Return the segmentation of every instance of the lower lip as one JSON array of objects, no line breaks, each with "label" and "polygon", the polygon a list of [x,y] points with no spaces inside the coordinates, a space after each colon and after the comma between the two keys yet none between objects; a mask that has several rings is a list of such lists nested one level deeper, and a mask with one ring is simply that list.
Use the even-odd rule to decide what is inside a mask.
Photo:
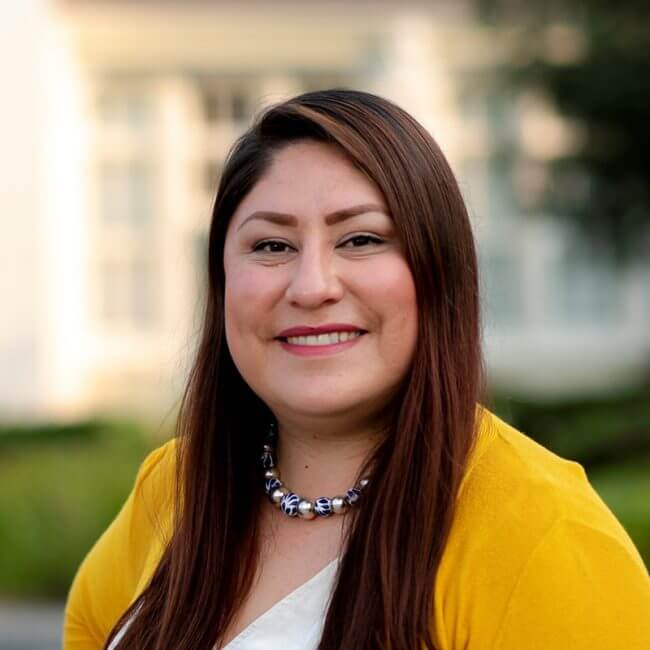
[{"label": "lower lip", "polygon": [[293,354],[304,357],[323,356],[331,355],[345,350],[357,344],[365,333],[347,341],[333,344],[319,345],[303,345],[293,344],[283,341],[279,341],[282,348]]}]

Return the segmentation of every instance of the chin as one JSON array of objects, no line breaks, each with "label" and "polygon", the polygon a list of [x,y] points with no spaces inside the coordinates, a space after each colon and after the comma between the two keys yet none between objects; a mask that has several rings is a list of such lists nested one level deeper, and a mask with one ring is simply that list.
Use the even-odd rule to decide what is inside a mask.
[{"label": "chin", "polygon": [[290,399],[286,399],[286,395],[279,401],[284,409],[303,416],[332,416],[344,414],[359,407],[360,399],[356,399],[352,396],[348,394],[344,396],[328,395],[323,391],[316,393],[311,393],[293,394]]}]

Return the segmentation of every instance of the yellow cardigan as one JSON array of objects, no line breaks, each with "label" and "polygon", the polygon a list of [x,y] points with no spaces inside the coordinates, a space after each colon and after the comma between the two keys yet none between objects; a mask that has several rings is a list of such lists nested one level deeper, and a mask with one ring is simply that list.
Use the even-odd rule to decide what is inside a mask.
[{"label": "yellow cardigan", "polygon": [[[650,650],[650,579],[641,557],[623,528],[592,488],[580,464],[562,459],[484,409],[478,439],[461,487],[455,519],[436,579],[434,623],[435,636],[439,650]],[[64,650],[100,649],[112,625],[146,585],[159,560],[170,525],[172,475],[174,468],[174,444],[173,440],[151,453],[140,467],[133,490],[119,514],[85,558],[73,582],[67,602],[64,625]]]}]

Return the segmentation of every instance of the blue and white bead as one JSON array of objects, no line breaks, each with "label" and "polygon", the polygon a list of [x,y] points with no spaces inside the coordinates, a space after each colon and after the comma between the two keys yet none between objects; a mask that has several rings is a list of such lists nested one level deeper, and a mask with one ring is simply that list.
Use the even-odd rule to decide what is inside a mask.
[{"label": "blue and white bead", "polygon": [[346,491],[345,499],[349,505],[354,505],[358,502],[360,498],[361,492],[358,488],[351,488]]},{"label": "blue and white bead", "polygon": [[332,506],[332,502],[330,498],[326,497],[318,497],[314,502],[314,512],[319,516],[324,517],[328,517],[333,514]]},{"label": "blue and white bead", "polygon": [[298,515],[298,505],[301,499],[296,493],[288,492],[282,499],[280,503],[280,507],[282,512],[289,516],[294,517]]},{"label": "blue and white bead", "polygon": [[282,487],[282,482],[277,478],[273,477],[266,480],[265,485],[265,492],[270,496],[274,489]]}]

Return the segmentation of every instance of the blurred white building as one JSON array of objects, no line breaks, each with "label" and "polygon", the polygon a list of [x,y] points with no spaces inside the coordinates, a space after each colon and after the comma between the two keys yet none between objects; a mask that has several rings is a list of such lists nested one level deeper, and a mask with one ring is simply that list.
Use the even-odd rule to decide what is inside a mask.
[{"label": "blurred white building", "polygon": [[[494,90],[495,68],[511,54],[509,32],[497,33],[475,22],[465,2],[256,2],[23,0],[0,4],[0,70],[3,78],[0,123],[1,296],[0,345],[0,419],[67,418],[114,410],[163,413],[173,406],[181,391],[199,322],[206,236],[212,200],[224,154],[255,113],[267,103],[310,89],[341,86],[371,90],[395,100],[431,130],[458,173],[474,220],[483,270],[486,356],[492,381],[518,393],[561,394],[599,390],[635,381],[650,360],[650,266],[617,273],[602,261],[577,253],[568,234],[543,215],[520,217],[522,206],[530,213],[545,183],[544,162],[577,144],[579,132],[558,118],[541,98],[532,95],[516,99]],[[519,152],[515,168],[501,163],[504,142]]]}]

